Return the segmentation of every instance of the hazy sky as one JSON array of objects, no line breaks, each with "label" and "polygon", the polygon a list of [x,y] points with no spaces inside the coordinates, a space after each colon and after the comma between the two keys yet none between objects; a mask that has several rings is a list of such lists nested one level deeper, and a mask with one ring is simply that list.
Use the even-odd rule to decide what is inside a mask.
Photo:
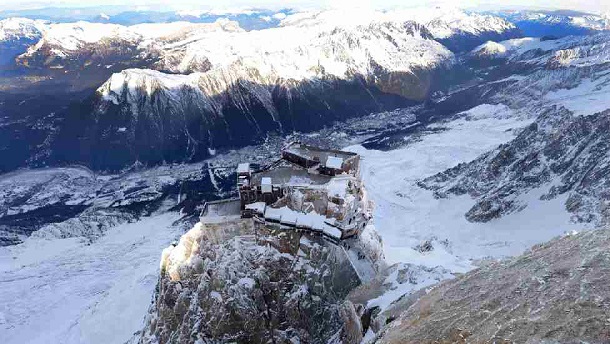
[{"label": "hazy sky", "polygon": [[552,9],[570,9],[598,13],[610,12],[610,0],[433,0],[429,1],[423,0],[309,0],[284,0],[280,1],[262,0],[154,0],[26,0],[18,1],[0,0],[0,9],[14,9],[48,7],[77,7],[103,5],[125,6],[130,5],[144,9],[160,10],[181,9],[237,8],[246,7],[281,8],[291,7],[300,8],[306,8],[317,7],[321,8],[349,6],[381,8],[388,8],[444,4],[449,4],[464,8],[478,8],[486,10],[504,8],[517,8],[532,7]]}]

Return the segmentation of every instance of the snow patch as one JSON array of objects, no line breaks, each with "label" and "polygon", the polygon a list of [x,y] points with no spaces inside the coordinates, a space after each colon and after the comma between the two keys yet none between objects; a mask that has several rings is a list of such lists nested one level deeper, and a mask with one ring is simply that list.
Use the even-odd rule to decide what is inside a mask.
[{"label": "snow patch", "polygon": [[[363,157],[361,171],[365,184],[376,186],[368,191],[370,196],[375,203],[374,220],[379,233],[383,237],[386,258],[389,264],[398,263],[410,263],[433,268],[439,266],[453,272],[464,272],[473,268],[475,260],[491,257],[504,257],[518,254],[529,247],[582,225],[572,224],[560,198],[550,201],[539,201],[537,191],[533,191],[524,196],[528,205],[526,209],[486,223],[471,223],[463,216],[475,202],[467,196],[453,197],[446,199],[435,199],[431,191],[417,187],[417,180],[440,172],[461,162],[469,161],[513,138],[517,129],[531,122],[519,116],[506,116],[511,111],[503,105],[483,105],[464,113],[469,115],[448,123],[435,125],[447,130],[426,134],[418,141],[396,150],[385,152],[365,149],[359,145],[348,148]],[[426,252],[417,251],[417,246],[431,239],[446,241],[448,245],[435,245],[433,250]],[[498,118],[493,115],[494,111],[503,115]],[[547,217],[539,214],[554,214]]]},{"label": "snow patch", "polygon": [[120,225],[110,230],[93,245],[76,239],[48,239],[31,238],[19,245],[0,248],[0,270],[4,279],[12,283],[0,283],[0,310],[5,320],[0,322],[0,342],[8,344],[15,343],[124,343],[142,327],[158,277],[157,263],[160,251],[181,231],[171,225],[179,216],[173,212],[142,219],[138,222]]}]

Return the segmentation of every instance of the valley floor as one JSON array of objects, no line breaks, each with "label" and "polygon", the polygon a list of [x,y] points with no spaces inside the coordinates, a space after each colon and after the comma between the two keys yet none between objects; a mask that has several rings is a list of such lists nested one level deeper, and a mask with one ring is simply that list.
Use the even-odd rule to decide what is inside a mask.
[{"label": "valley floor", "polygon": [[31,238],[24,243],[16,246],[0,247],[0,343],[10,344],[35,343],[123,343],[143,327],[143,320],[149,306],[158,277],[159,261],[162,250],[182,232],[172,224],[179,217],[175,212],[145,218],[135,223],[123,224],[108,231],[106,235],[90,245],[78,238],[48,240]]}]

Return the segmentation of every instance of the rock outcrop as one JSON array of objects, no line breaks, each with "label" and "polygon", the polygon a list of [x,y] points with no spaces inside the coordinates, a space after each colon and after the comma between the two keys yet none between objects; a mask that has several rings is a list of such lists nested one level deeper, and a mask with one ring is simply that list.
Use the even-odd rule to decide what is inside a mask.
[{"label": "rock outcrop", "polygon": [[608,145],[610,129],[609,111],[587,116],[574,116],[567,109],[553,107],[544,112],[535,123],[528,126],[513,140],[469,163],[463,163],[446,171],[423,180],[419,186],[434,190],[436,197],[446,197],[451,194],[469,194],[478,201],[465,216],[471,221],[488,221],[527,206],[518,197],[536,188],[543,188],[539,199],[548,200],[566,194],[565,209],[573,214],[573,219],[580,222],[593,222],[598,225],[605,224],[609,217],[607,204],[609,200],[608,189],[610,182],[608,175],[610,164],[607,153],[610,149]]},{"label": "rock outcrop", "polygon": [[326,343],[330,341],[356,343],[362,335],[358,313],[353,305],[343,300],[351,289],[359,284],[359,280],[342,249],[291,231],[276,232],[249,219],[234,219],[227,222],[198,224],[181,238],[177,246],[166,249],[163,253],[161,264],[161,275],[153,304],[144,329],[138,339],[140,343],[174,343],[229,342],[250,343],[289,342]]},{"label": "rock outcrop", "polygon": [[523,255],[512,259],[490,264],[402,300],[403,314],[389,324],[374,342],[404,344],[415,343],[607,343],[610,339],[609,321],[610,315],[610,290],[606,287],[610,281],[610,231],[603,229],[568,236],[534,247]]}]

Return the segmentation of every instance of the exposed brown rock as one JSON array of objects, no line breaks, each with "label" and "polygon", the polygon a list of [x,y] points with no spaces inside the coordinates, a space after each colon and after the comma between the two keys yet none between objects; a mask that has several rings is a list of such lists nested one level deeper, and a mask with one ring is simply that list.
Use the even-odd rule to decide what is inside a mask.
[{"label": "exposed brown rock", "polygon": [[520,257],[488,265],[441,284],[417,300],[411,300],[411,306],[385,329],[376,343],[581,343],[610,343],[610,241],[610,230],[598,230],[564,237],[535,247]]}]

